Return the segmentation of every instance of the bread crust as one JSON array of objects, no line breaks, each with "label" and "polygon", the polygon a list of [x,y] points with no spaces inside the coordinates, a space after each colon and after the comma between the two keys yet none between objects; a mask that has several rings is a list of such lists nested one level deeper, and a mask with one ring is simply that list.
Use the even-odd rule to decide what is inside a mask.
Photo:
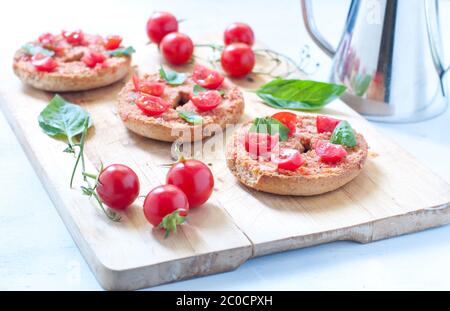
[{"label": "bread crust", "polygon": [[[262,164],[255,159],[251,159],[245,155],[247,153],[242,145],[242,141],[243,137],[248,130],[249,123],[235,132],[227,147],[227,164],[232,173],[236,176],[239,181],[246,186],[256,190],[281,195],[304,196],[310,196],[322,194],[338,189],[356,178],[363,168],[367,158],[368,146],[364,138],[361,134],[357,134],[358,145],[353,148],[347,148],[348,156],[339,163],[332,165],[321,163],[311,146],[318,139],[329,139],[332,133],[319,134],[310,126],[306,126],[306,132],[301,132],[294,139],[299,139],[306,146],[304,156],[307,160],[306,167],[302,167],[295,172],[283,171],[279,171],[272,167],[268,163],[262,162]],[[311,116],[299,116],[303,123],[311,124],[316,117]]]}]

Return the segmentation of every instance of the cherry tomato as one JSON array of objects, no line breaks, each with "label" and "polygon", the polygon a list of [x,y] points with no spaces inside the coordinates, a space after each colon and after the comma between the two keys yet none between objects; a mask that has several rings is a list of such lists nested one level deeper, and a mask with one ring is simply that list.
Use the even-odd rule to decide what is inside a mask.
[{"label": "cherry tomato", "polygon": [[217,89],[223,82],[224,81],[224,77],[217,71],[209,69],[208,68],[201,65],[196,65],[194,66],[193,75],[193,79],[195,83],[207,89]]},{"label": "cherry tomato", "polygon": [[38,41],[44,46],[53,45],[55,41],[55,36],[53,34],[49,33],[43,33],[43,34],[39,36]]},{"label": "cherry tomato", "polygon": [[160,43],[160,48],[161,52],[164,57],[170,64],[177,65],[181,65],[187,63],[191,58],[193,54],[194,46],[192,40],[187,35],[175,32],[174,32],[165,36]]},{"label": "cherry tomato", "polygon": [[134,75],[132,79],[133,80],[134,88],[135,91],[159,97],[163,95],[165,87],[165,83],[161,82],[153,82],[142,80],[140,80],[138,76]]},{"label": "cherry tomato", "polygon": [[228,45],[234,43],[243,43],[252,46],[254,42],[254,34],[252,28],[246,24],[237,22],[232,24],[227,27],[224,33],[224,41],[225,45]]},{"label": "cherry tomato", "polygon": [[139,195],[140,185],[138,177],[134,171],[127,166],[120,164],[114,164],[103,169],[98,178],[98,184],[96,190],[98,195],[103,203],[104,203],[111,208],[123,210],[133,203],[138,196]]},{"label": "cherry tomato", "polygon": [[167,175],[167,184],[171,184],[180,188],[186,195],[188,199],[190,208],[198,207],[206,202],[213,192],[214,182],[213,174],[207,165],[202,162],[197,160],[190,159],[188,160],[182,160],[171,167]]},{"label": "cherry tomato", "polygon": [[316,125],[318,133],[333,132],[336,127],[341,121],[342,120],[335,119],[330,117],[322,116],[317,116],[316,121]]},{"label": "cherry tomato", "polygon": [[248,132],[245,136],[245,148],[248,153],[254,156],[265,156],[278,144],[279,140],[279,135],[271,135],[264,133]]},{"label": "cherry tomato", "polygon": [[144,214],[149,223],[156,227],[160,227],[166,230],[167,234],[173,231],[176,232],[177,225],[183,223],[189,211],[189,205],[188,200],[184,192],[179,188],[173,185],[163,185],[155,188],[146,196],[143,206]]},{"label": "cherry tomato", "polygon": [[221,55],[221,63],[222,67],[226,73],[232,77],[242,77],[252,72],[253,68],[255,64],[255,57],[254,53],[251,48],[247,45],[243,43],[234,43],[225,47]]},{"label": "cherry tomato", "polygon": [[84,34],[81,30],[77,30],[72,32],[62,31],[62,35],[69,44],[76,45],[82,45],[84,42]]},{"label": "cherry tomato", "polygon": [[137,106],[145,115],[150,116],[156,116],[160,115],[169,109],[169,104],[165,101],[159,97],[158,97],[151,95],[144,94],[140,94],[136,100],[135,102]]},{"label": "cherry tomato", "polygon": [[215,108],[222,102],[222,98],[219,92],[217,91],[209,90],[211,91],[200,92],[197,94],[191,94],[190,98],[195,107],[200,111],[207,111],[211,110]]},{"label": "cherry tomato", "polygon": [[347,155],[347,151],[341,145],[333,144],[327,141],[320,140],[316,142],[314,149],[316,153],[320,158],[322,162],[327,163],[332,163],[330,164],[336,163],[340,161]]},{"label": "cherry tomato", "polygon": [[146,26],[147,34],[150,40],[158,45],[161,41],[167,34],[178,31],[178,22],[176,18],[171,14],[167,12],[155,12],[149,19]]},{"label": "cherry tomato", "polygon": [[117,35],[109,35],[111,36],[107,36],[105,41],[104,44],[106,50],[114,50],[120,47],[122,41],[122,37]]},{"label": "cherry tomato", "polygon": [[282,149],[279,155],[277,156],[273,154],[271,158],[271,161],[276,164],[277,164],[278,168],[279,169],[293,171],[297,170],[297,169],[303,165],[305,161],[304,160],[301,155],[299,151],[295,149]]},{"label": "cherry tomato", "polygon": [[58,66],[56,62],[52,57],[43,55],[43,54],[38,53],[33,56],[31,60],[32,65],[36,68],[36,70],[44,72],[53,72],[57,67]]},{"label": "cherry tomato", "polygon": [[86,53],[85,53],[81,60],[85,63],[86,66],[90,68],[94,68],[97,64],[101,64],[105,61],[107,57],[102,53],[98,51],[94,50],[90,50]]},{"label": "cherry tomato", "polygon": [[281,123],[285,125],[289,130],[289,134],[287,135],[291,136],[296,133],[297,119],[297,115],[293,113],[287,112],[280,112],[273,115],[271,117],[277,120]]}]

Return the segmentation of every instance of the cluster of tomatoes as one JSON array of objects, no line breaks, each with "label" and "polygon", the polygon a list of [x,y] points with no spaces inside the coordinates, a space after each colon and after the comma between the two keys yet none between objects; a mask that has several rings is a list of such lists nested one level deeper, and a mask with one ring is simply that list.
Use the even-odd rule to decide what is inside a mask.
[{"label": "cluster of tomatoes", "polygon": [[[278,154],[273,153],[279,142],[279,134],[271,135],[266,133],[248,132],[245,136],[244,146],[246,150],[251,156],[268,158],[272,162],[277,165],[278,169],[292,171],[296,170],[305,164],[305,160],[298,149],[284,148],[279,150]],[[332,164],[340,161],[348,154],[344,147],[324,140],[317,140],[313,147],[322,162]],[[275,119],[284,125],[289,129],[288,136],[292,136],[296,133],[297,115],[289,112],[280,112],[273,115],[271,118]],[[316,126],[318,134],[325,133],[332,133],[341,120],[336,119],[324,116],[317,116],[316,121]]]},{"label": "cluster of tomatoes", "polygon": [[[198,207],[202,205],[208,200],[212,193],[214,185],[214,179],[211,171],[207,165],[200,161],[192,159],[181,159],[173,165],[168,172],[166,178],[166,184],[156,187],[147,194],[143,206],[143,211],[146,218],[153,226],[164,229],[169,233],[176,230],[177,226],[183,222],[188,214],[190,208]],[[114,164],[107,167],[100,172],[96,189],[98,195],[102,202],[112,209],[117,210],[124,210],[134,202],[139,195],[140,189],[140,183],[137,175],[130,167],[120,164]]]},{"label": "cluster of tomatoes", "polygon": [[[158,45],[161,53],[168,63],[175,65],[181,65],[190,61],[193,55],[194,49],[194,44],[190,37],[185,34],[178,32],[178,22],[174,15],[167,12],[155,12],[149,19],[147,23],[147,35],[152,42]],[[224,40],[225,46],[222,51],[221,56],[221,64],[223,69],[229,76],[237,78],[242,77],[252,72],[255,62],[255,56],[252,47],[254,40],[254,34],[252,28],[243,23],[234,23],[227,27],[224,33]]]}]

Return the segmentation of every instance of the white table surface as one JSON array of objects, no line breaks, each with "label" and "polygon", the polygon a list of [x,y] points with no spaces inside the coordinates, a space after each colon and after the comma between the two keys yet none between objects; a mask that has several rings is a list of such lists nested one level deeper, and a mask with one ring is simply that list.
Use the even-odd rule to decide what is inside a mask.
[{"label": "white table surface", "polygon": [[[351,242],[337,242],[325,245],[252,259],[235,271],[151,288],[159,290],[379,290],[383,289],[450,290],[450,225],[418,233],[364,245]],[[46,31],[65,28],[70,29],[78,27],[98,33],[119,33],[125,27],[141,31],[143,36],[146,19],[154,10],[167,10],[186,20],[181,26],[184,32],[197,36],[207,29],[208,33],[221,31],[232,21],[243,21],[252,25],[258,39],[279,51],[296,58],[303,44],[310,44],[313,55],[322,65],[312,78],[325,79],[330,63],[326,56],[317,49],[306,34],[301,19],[299,0],[210,1],[110,1],[106,10],[104,1],[14,1],[8,2],[8,8],[2,7],[0,14],[1,35],[19,44]],[[0,290],[97,290],[101,289],[60,218],[4,117],[0,112]],[[419,158],[425,165],[450,182],[450,111],[433,121],[406,125],[376,125],[380,130]],[[337,42],[345,18],[348,1],[316,0],[314,4],[319,27],[332,42]],[[443,24],[446,38],[450,40],[450,2],[446,0],[441,4],[445,17]],[[84,6],[86,10],[82,17],[70,13],[72,6]],[[101,23],[105,19],[114,19],[112,23]]]}]

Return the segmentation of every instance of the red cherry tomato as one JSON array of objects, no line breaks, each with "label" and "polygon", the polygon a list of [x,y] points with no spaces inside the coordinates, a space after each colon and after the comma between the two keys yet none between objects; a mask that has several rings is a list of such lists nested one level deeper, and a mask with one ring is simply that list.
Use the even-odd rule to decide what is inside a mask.
[{"label": "red cherry tomato", "polygon": [[330,117],[322,116],[317,116],[316,121],[316,125],[318,133],[333,132],[336,127],[341,121],[342,120],[335,119]]},{"label": "red cherry tomato", "polygon": [[264,133],[248,132],[245,136],[245,148],[248,153],[254,156],[265,156],[278,144],[279,140],[279,135],[274,135],[272,136],[268,134]]},{"label": "red cherry tomato", "polygon": [[287,112],[280,112],[273,115],[271,117],[277,120],[281,123],[288,127],[289,131],[289,136],[291,136],[296,133],[297,119],[297,115],[293,113]]},{"label": "red cherry tomato", "polygon": [[106,50],[114,50],[120,47],[122,41],[122,37],[117,35],[109,35],[111,36],[107,36],[105,41],[104,44]]},{"label": "red cherry tomato", "polygon": [[171,14],[167,12],[155,12],[149,19],[146,26],[147,34],[150,40],[158,45],[161,41],[167,34],[178,31],[178,22],[176,18]]},{"label": "red cherry tomato", "polygon": [[114,164],[103,169],[98,178],[98,184],[96,190],[98,195],[103,203],[104,203],[111,208],[123,210],[133,203],[138,196],[139,195],[140,185],[138,177],[134,171],[127,166],[120,164]]},{"label": "red cherry tomato", "polygon": [[144,94],[140,94],[136,100],[135,102],[137,106],[145,115],[150,116],[156,116],[160,115],[169,109],[169,104],[165,101],[159,97],[158,97],[151,95]]},{"label": "red cherry tomato", "polygon": [[226,73],[232,77],[242,77],[252,72],[253,68],[255,64],[255,57],[254,53],[251,48],[247,45],[243,43],[234,43],[225,47],[221,55],[221,63],[222,67]]},{"label": "red cherry tomato", "polygon": [[90,68],[94,68],[97,64],[101,64],[105,61],[107,57],[102,53],[98,51],[92,50],[90,50],[86,53],[85,53],[81,60],[85,63],[86,66]]},{"label": "red cherry tomato", "polygon": [[271,161],[276,164],[277,164],[278,168],[279,169],[293,171],[297,170],[297,169],[303,165],[305,161],[304,160],[301,155],[299,151],[295,149],[282,149],[279,155],[277,156],[273,154],[271,158]]},{"label": "red cherry tomato", "polygon": [[43,55],[44,54],[37,53],[39,54],[34,55],[31,60],[32,65],[36,68],[36,70],[44,72],[53,72],[57,67],[58,66],[56,62],[52,57]]},{"label": "red cherry tomato", "polygon": [[217,71],[209,69],[208,68],[201,65],[196,65],[194,66],[193,75],[193,79],[195,83],[207,89],[217,89],[223,82],[224,81],[224,77]]},{"label": "red cherry tomato", "polygon": [[69,44],[76,45],[82,45],[84,42],[84,34],[81,30],[77,30],[72,32],[62,31],[62,35]]},{"label": "red cherry tomato", "polygon": [[174,32],[169,34],[164,37],[160,43],[160,48],[161,52],[164,57],[170,64],[177,65],[181,65],[187,63],[191,58],[193,54],[194,46],[192,40],[187,35],[179,33]]},{"label": "red cherry tomato", "polygon": [[200,92],[196,94],[191,94],[190,98],[195,107],[200,111],[207,111],[211,110],[215,108],[222,102],[222,98],[219,92],[217,91],[209,90],[211,91]]},{"label": "red cherry tomato", "polygon": [[342,160],[347,154],[347,152],[341,145],[333,144],[327,141],[320,140],[316,142],[314,149],[316,153],[320,158],[322,162],[327,163],[332,163],[330,164],[336,163]]},{"label": "red cherry tomato", "polygon": [[[176,227],[183,222],[189,211],[189,205],[188,200],[184,192],[178,187],[169,184],[156,187],[146,196],[143,207],[144,214],[149,223],[156,227],[160,227],[165,229],[168,234],[173,231],[176,232]],[[166,218],[164,222],[164,218]]]},{"label": "red cherry tomato", "polygon": [[228,45],[234,43],[243,43],[252,46],[254,42],[254,34],[252,28],[246,24],[237,22],[232,24],[227,27],[224,33],[224,41],[225,45]]},{"label": "red cherry tomato", "polygon": [[53,45],[55,41],[55,36],[53,34],[49,33],[43,33],[43,34],[39,36],[38,41],[44,46]]},{"label": "red cherry tomato", "polygon": [[167,184],[171,184],[180,188],[186,195],[188,199],[190,208],[198,207],[203,204],[208,200],[212,193],[214,185],[214,180],[212,172],[207,165],[202,162],[197,160],[190,159],[188,160],[182,160],[171,167],[167,175]]},{"label": "red cherry tomato", "polygon": [[159,97],[163,95],[165,88],[165,83],[161,82],[153,82],[142,80],[140,80],[135,74],[132,79],[133,80],[134,88],[135,91]]}]

